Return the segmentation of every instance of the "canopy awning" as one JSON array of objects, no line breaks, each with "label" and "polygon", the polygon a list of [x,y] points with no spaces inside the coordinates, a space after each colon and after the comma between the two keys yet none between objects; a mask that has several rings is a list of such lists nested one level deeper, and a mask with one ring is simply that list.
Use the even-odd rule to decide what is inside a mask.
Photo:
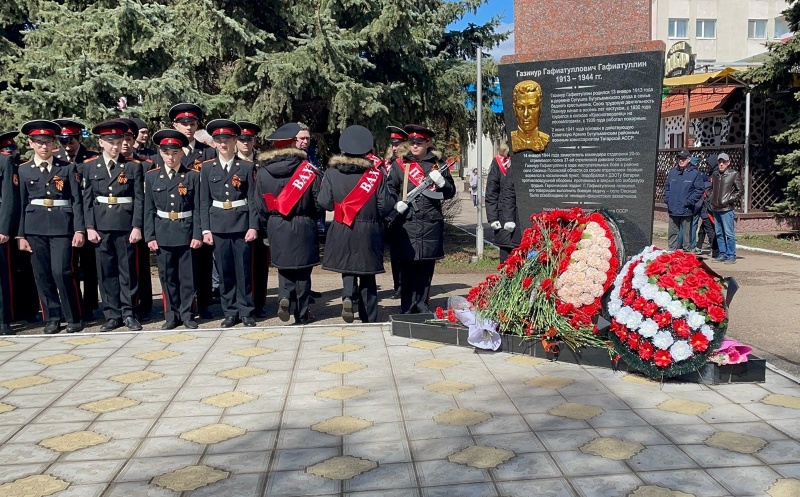
[{"label": "canopy awning", "polygon": [[665,78],[663,82],[664,86],[676,89],[680,88],[693,90],[695,87],[712,85],[744,87],[748,85],[733,75],[742,71],[729,67],[720,71],[711,73],[704,73],[681,76],[670,78]]},{"label": "canopy awning", "polygon": [[[737,88],[737,86],[733,85],[719,87],[702,87],[696,88],[691,92],[690,105],[690,118],[698,118],[720,116],[728,114],[723,105]],[[686,97],[685,93],[669,94],[661,103],[661,114],[662,118],[685,115],[685,107]]]}]

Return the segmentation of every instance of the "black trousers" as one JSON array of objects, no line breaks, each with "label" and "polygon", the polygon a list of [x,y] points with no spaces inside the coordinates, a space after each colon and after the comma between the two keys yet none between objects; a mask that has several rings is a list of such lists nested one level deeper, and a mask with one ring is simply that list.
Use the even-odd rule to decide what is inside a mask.
[{"label": "black trousers", "polygon": [[84,314],[83,318],[90,321],[93,317],[93,311],[98,308],[98,274],[95,249],[96,245],[87,241],[84,245],[76,250],[77,258],[77,266],[79,278],[83,283],[81,307]]},{"label": "black trousers", "polygon": [[343,286],[342,299],[349,298],[354,301],[358,301],[358,310],[359,318],[364,323],[377,322],[377,287],[375,275],[360,275],[345,273],[342,276]]},{"label": "black trousers", "polygon": [[97,258],[97,271],[100,281],[101,296],[103,304],[103,314],[106,319],[118,319],[134,315],[134,308],[139,290],[138,285],[138,277],[136,261],[137,253],[136,245],[128,243],[130,232],[115,231],[111,232],[99,232],[101,239],[95,250]]},{"label": "black trousers", "polygon": [[408,260],[401,260],[401,313],[406,314],[429,312],[428,302],[430,295],[430,289],[435,267],[436,260],[424,260],[420,261]]},{"label": "black trousers", "polygon": [[160,247],[157,253],[157,264],[164,297],[165,320],[168,322],[173,321],[186,321],[192,319],[192,308],[194,292],[193,250],[186,246],[179,247]]},{"label": "black trousers", "polygon": [[81,311],[80,294],[75,276],[73,272],[73,258],[72,236],[50,236],[28,235],[27,240],[32,249],[32,264],[44,321],[60,321],[62,313],[68,323],[79,323],[81,319]]},{"label": "black trousers", "polygon": [[294,315],[296,323],[305,323],[308,319],[310,293],[311,275],[312,267],[300,269],[278,269],[279,282],[278,295],[279,300],[286,298],[290,300],[290,313]]},{"label": "black trousers", "polygon": [[204,244],[200,248],[194,250],[192,256],[194,272],[194,278],[198,313],[204,312],[212,305],[213,299],[212,291],[213,253],[213,247]]},{"label": "black trousers", "polygon": [[251,253],[252,257],[251,270],[252,279],[251,284],[253,292],[253,300],[254,306],[257,311],[261,311],[266,305],[266,300],[268,277],[270,262],[270,247],[264,244],[264,238],[260,235],[253,243]]},{"label": "black trousers", "polygon": [[510,248],[504,247],[499,247],[499,262],[502,264],[507,258],[510,254],[510,252],[514,249]]},{"label": "black trousers", "polygon": [[32,266],[32,254],[28,252],[20,251],[15,240],[10,240],[9,245],[11,259],[10,263],[11,273],[10,292],[12,299],[12,320],[16,320],[27,319],[32,321],[36,320],[40,310],[40,304]]},{"label": "black trousers", "polygon": [[717,256],[719,252],[716,234],[715,231],[714,224],[710,217],[705,218],[701,218],[700,226],[698,231],[696,248],[701,249],[706,237],[708,237],[712,256]]},{"label": "black trousers", "polygon": [[5,324],[11,324],[13,312],[13,301],[11,273],[11,251],[10,244],[17,242],[12,238],[4,244],[0,245],[0,323]]},{"label": "black trousers", "polygon": [[234,234],[213,234],[214,244],[214,258],[219,279],[220,296],[223,312],[226,317],[248,317],[252,315],[254,308],[252,290],[252,244],[244,241],[244,233],[236,233]]},{"label": "black trousers", "polygon": [[150,251],[144,239],[136,244],[136,267],[138,286],[138,293],[136,297],[136,312],[139,317],[148,315],[152,312],[153,296],[152,279],[151,281]]}]

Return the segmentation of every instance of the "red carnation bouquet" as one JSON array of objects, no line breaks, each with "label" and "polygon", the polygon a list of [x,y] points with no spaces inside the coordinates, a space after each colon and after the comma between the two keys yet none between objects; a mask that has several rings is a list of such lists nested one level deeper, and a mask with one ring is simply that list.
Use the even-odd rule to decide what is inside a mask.
[{"label": "red carnation bouquet", "polygon": [[498,272],[470,290],[468,298],[480,318],[494,321],[504,333],[517,335],[550,343],[562,341],[573,349],[585,346],[605,346],[605,340],[598,335],[593,319],[601,311],[601,298],[611,285],[622,260],[622,248],[617,229],[613,222],[600,212],[587,212],[579,208],[556,210],[531,216],[532,226],[524,231],[521,243],[498,268]]},{"label": "red carnation bouquet", "polygon": [[687,373],[702,366],[724,337],[728,319],[725,302],[723,281],[700,262],[695,255],[681,251],[667,252],[651,246],[630,260],[622,269],[616,279],[607,306],[611,321],[609,337],[615,349],[630,367],[655,378],[666,378]]}]

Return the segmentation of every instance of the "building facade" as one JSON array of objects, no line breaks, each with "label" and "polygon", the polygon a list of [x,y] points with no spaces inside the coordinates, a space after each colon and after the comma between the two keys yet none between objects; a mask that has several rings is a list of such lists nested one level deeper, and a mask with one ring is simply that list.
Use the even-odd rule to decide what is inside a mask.
[{"label": "building facade", "polygon": [[759,55],[766,51],[765,43],[778,41],[790,32],[782,13],[789,6],[786,0],[652,0],[652,39],[663,40],[668,48],[681,41],[688,42],[696,55],[695,67],[697,72],[717,69],[728,66],[742,66],[759,61]]}]

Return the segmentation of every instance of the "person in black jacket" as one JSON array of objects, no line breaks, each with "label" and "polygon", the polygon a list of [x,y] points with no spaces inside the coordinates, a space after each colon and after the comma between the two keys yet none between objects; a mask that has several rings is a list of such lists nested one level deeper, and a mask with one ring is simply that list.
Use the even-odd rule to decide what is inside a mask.
[{"label": "person in black jacket", "polygon": [[242,129],[233,121],[218,118],[208,123],[206,129],[214,140],[217,150],[217,157],[203,163],[201,167],[200,198],[200,218],[204,244],[213,246],[215,263],[220,279],[220,298],[225,317],[220,326],[225,329],[234,326],[240,321],[250,327],[257,325],[252,316],[254,309],[251,281],[252,265],[252,242],[257,238],[258,218],[253,202],[254,196],[254,163],[236,157],[236,140]]},{"label": "person in black jacket", "polygon": [[343,288],[342,297],[342,318],[349,323],[354,321],[353,303],[357,301],[359,318],[365,323],[377,321],[377,288],[375,275],[384,272],[383,261],[384,240],[383,219],[392,209],[396,201],[387,186],[383,168],[374,166],[373,162],[364,156],[373,150],[373,137],[369,130],[361,126],[355,125],[343,130],[339,140],[339,145],[342,155],[331,157],[318,197],[320,208],[334,212],[334,220],[329,229],[322,268],[342,273]]},{"label": "person in black jacket", "polygon": [[[0,154],[0,335],[9,335],[13,334],[11,326],[13,294],[11,277],[12,271],[10,246],[16,234],[16,222],[19,216],[19,179],[13,159],[10,153],[3,150]],[[16,132],[0,134],[0,149],[13,144]]]},{"label": "person in black jacket", "polygon": [[125,324],[132,332],[143,329],[134,314],[138,293],[138,278],[136,262],[136,243],[142,239],[144,207],[143,174],[140,164],[129,161],[120,153],[124,135],[129,129],[123,122],[110,121],[96,125],[91,131],[99,137],[99,143],[103,151],[101,155],[84,163],[83,186],[84,213],[88,241],[96,245],[97,264],[100,281],[104,315],[106,322],[101,326],[100,331],[111,331]]},{"label": "person in black jacket", "polygon": [[274,149],[266,152],[258,157],[262,164],[258,169],[256,181],[256,195],[261,227],[265,231],[270,244],[272,265],[278,269],[279,282],[278,289],[279,304],[278,317],[286,323],[293,314],[296,324],[305,324],[309,322],[310,277],[313,266],[319,264],[319,247],[316,223],[318,212],[316,201],[320,181],[318,171],[309,161],[306,153],[293,146],[300,127],[297,123],[287,123],[266,138],[273,142]]},{"label": "person in black jacket", "polygon": [[[401,128],[393,126],[388,126],[384,129],[389,133],[389,146],[385,158],[385,163],[387,180],[391,173],[394,161],[410,152],[407,141],[409,135]],[[388,225],[385,232],[386,242],[389,246],[391,272],[392,270],[393,288],[394,292],[391,296],[392,299],[399,299],[401,296],[400,260],[398,258],[398,251],[392,242],[395,236],[396,227],[392,225]]]},{"label": "person in black jacket", "polygon": [[36,120],[24,124],[21,131],[28,136],[28,142],[34,153],[33,158],[19,167],[21,205],[18,237],[19,250],[31,252],[35,279],[46,325],[44,330],[46,334],[58,333],[62,312],[68,324],[66,330],[70,333],[82,330],[80,295],[72,269],[73,249],[81,247],[85,243],[83,205],[80,190],[80,176],[74,163],[59,160],[52,155],[56,147],[55,139],[61,128],[54,121]]},{"label": "person in black jacket", "polygon": [[494,243],[500,248],[500,263],[504,262],[512,250],[521,243],[521,231],[517,209],[515,192],[508,146],[504,144],[499,147],[498,155],[492,161],[488,175],[485,193],[485,203],[487,219],[494,231]]},{"label": "person in black jacket", "polygon": [[145,238],[151,251],[156,252],[158,268],[165,301],[165,322],[161,329],[175,329],[182,320],[185,328],[194,329],[198,327],[192,316],[192,300],[194,292],[193,251],[202,247],[202,238],[199,211],[200,174],[182,163],[183,149],[188,143],[186,136],[176,130],[162,130],[154,134],[153,140],[158,146],[164,167],[151,169],[145,176]]},{"label": "person in black jacket", "polygon": [[[428,303],[436,259],[444,258],[444,218],[442,210],[442,201],[454,197],[456,192],[454,181],[446,167],[442,167],[441,157],[434,153],[432,147],[433,131],[422,126],[411,124],[404,127],[409,139],[411,152],[403,158],[394,161],[391,176],[391,187],[398,200],[394,208],[399,214],[397,236],[393,241],[396,246],[401,266],[401,313],[423,313],[429,311]],[[404,201],[405,194],[426,178],[430,177],[434,184],[410,204]],[[403,191],[405,172],[408,167],[409,179],[406,191]]]}]

